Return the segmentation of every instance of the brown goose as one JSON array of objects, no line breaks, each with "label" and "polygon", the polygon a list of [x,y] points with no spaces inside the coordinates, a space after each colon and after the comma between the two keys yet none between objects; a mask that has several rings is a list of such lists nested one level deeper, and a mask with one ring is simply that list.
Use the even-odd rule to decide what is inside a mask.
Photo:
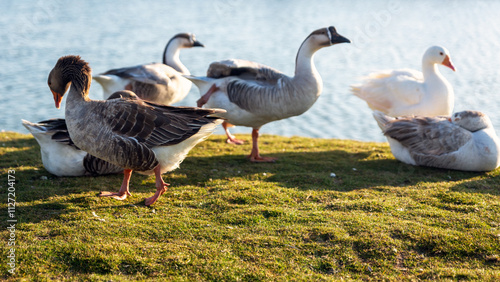
[{"label": "brown goose", "polygon": [[[272,162],[276,159],[259,155],[258,140],[260,126],[270,122],[300,115],[309,109],[315,102],[322,92],[322,79],[314,65],[314,55],[319,49],[341,43],[350,43],[349,39],[338,34],[335,27],[331,26],[314,31],[304,40],[297,53],[295,64],[295,75],[290,77],[272,68],[253,62],[242,60],[228,60],[212,63],[207,72],[207,77],[201,77],[187,76],[200,90],[203,95],[198,101],[198,107],[204,106],[224,109],[228,112],[222,116],[231,124],[252,127],[252,150],[248,158],[253,162]],[[226,122],[224,126],[230,143],[242,143],[229,134]]]},{"label": "brown goose", "polygon": [[[57,176],[94,176],[119,173],[123,172],[123,168],[114,165],[93,156],[75,146],[69,135],[66,124],[65,119],[56,118],[33,123],[22,119],[23,126],[34,136],[40,147],[42,163],[48,172]],[[132,91],[118,91],[111,95],[108,99],[122,98],[133,99],[137,99],[137,97]]]},{"label": "brown goose", "polygon": [[102,100],[92,100],[88,97],[88,93],[91,81],[91,70],[87,62],[83,61],[79,56],[66,56],[60,58],[50,73],[48,79],[48,85],[54,96],[55,106],[59,108],[63,96],[68,92],[65,112],[67,128],[70,136],[76,146],[94,156],[110,163],[124,168],[124,178],[120,189],[118,193],[101,192],[101,196],[108,196],[121,200],[125,199],[129,194],[129,181],[133,170],[146,174],[155,174],[157,191],[155,195],[145,200],[146,205],[154,204],[166,190],[168,185],[162,179],[161,174],[176,169],[192,147],[211,134],[214,129],[222,120],[209,115],[225,112],[221,110],[163,106],[141,100],[122,99]]},{"label": "brown goose", "polygon": [[182,75],[190,75],[189,70],[184,66],[180,60],[180,50],[185,48],[200,47],[205,47],[202,43],[196,40],[195,35],[190,33],[179,33],[173,37],[166,45],[163,55],[163,63],[153,63],[115,69],[114,68],[92,78],[100,83],[103,89],[103,96],[105,100],[113,93],[120,90],[131,90],[138,95],[141,99],[165,105],[170,105],[180,101],[185,98],[191,88],[192,84],[189,80],[185,79]]}]

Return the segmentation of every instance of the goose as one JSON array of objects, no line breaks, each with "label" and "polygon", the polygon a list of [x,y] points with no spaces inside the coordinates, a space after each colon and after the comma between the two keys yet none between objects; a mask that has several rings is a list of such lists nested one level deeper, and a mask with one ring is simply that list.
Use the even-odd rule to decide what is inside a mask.
[{"label": "goose", "polygon": [[297,53],[295,65],[295,73],[293,77],[287,76],[281,72],[270,67],[250,61],[233,59],[212,63],[209,67],[206,77],[187,76],[199,89],[203,95],[197,102],[198,107],[204,106],[225,109],[226,113],[220,115],[227,120],[223,124],[229,143],[242,143],[229,133],[228,126],[235,125],[252,127],[252,149],[248,158],[253,162],[275,162],[275,158],[260,156],[258,145],[259,130],[264,124],[302,114],[312,106],[322,92],[322,80],[314,65],[314,55],[319,49],[341,43],[350,43],[349,39],[339,35],[334,27],[330,27],[319,29],[311,33],[302,43]]},{"label": "goose", "polygon": [[[22,124],[34,137],[40,147],[42,162],[46,170],[50,173],[59,177],[70,176],[93,176],[111,174],[115,174],[123,172],[123,168],[111,164],[101,159],[95,157],[80,149],[74,144],[69,135],[66,124],[65,119],[56,118],[33,123],[23,119]],[[108,99],[122,98],[137,99],[137,97],[132,91],[118,91],[111,95]]]},{"label": "goose", "polygon": [[69,55],[60,58],[48,76],[48,85],[53,95],[56,108],[60,108],[61,102],[67,91],[65,114],[68,133],[76,146],[94,156],[115,165],[123,168],[124,176],[122,184],[118,192],[101,192],[100,196],[123,200],[130,196],[129,187],[129,181],[133,170],[148,175],[155,175],[157,192],[151,197],[144,199],[147,206],[154,204],[167,189],[168,184],[163,181],[161,174],[179,167],[179,165],[193,147],[211,134],[217,125],[223,121],[214,115],[225,112],[223,110],[165,106],[137,99],[92,100],[88,97],[91,80],[91,67],[79,56]]},{"label": "goose", "polygon": [[500,164],[500,141],[488,116],[478,111],[464,111],[455,113],[451,116],[425,117],[420,116],[392,118],[376,110],[373,114],[388,141],[395,158],[407,164],[467,171],[490,171],[496,169]]},{"label": "goose", "polygon": [[192,83],[181,75],[190,75],[189,71],[182,63],[179,57],[181,49],[195,47],[205,47],[202,43],[196,40],[195,35],[190,33],[179,33],[172,38],[167,44],[164,50],[163,57],[163,63],[153,63],[115,69],[109,70],[99,75],[92,77],[103,87],[103,98],[106,99],[113,93],[120,90],[131,90],[138,95],[141,99],[160,104],[169,105],[176,103],[184,99],[190,90]]},{"label": "goose", "polygon": [[372,73],[367,76],[361,84],[351,86],[351,90],[354,95],[364,100],[372,110],[377,110],[393,117],[415,115],[428,116],[451,115],[454,107],[454,94],[452,86],[438,70],[437,64],[441,64],[455,71],[449,52],[446,48],[439,46],[432,46],[426,50],[423,56],[422,63],[422,72],[410,69],[395,70],[391,70]]}]

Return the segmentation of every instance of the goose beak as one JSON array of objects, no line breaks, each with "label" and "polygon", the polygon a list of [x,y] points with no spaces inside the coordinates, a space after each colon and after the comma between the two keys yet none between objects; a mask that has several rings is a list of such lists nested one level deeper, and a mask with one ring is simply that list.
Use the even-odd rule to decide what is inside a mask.
[{"label": "goose beak", "polygon": [[337,34],[337,36],[332,38],[331,42],[332,44],[345,43],[350,43],[352,42],[348,39],[342,36]]},{"label": "goose beak", "polygon": [[336,29],[332,26],[330,26],[327,30],[331,45],[335,44],[344,43],[351,43],[351,41],[345,37],[337,33]]},{"label": "goose beak", "polygon": [[455,67],[453,65],[449,56],[447,54],[444,60],[443,59],[442,65],[446,66],[453,70],[454,71],[455,71]]},{"label": "goose beak", "polygon": [[58,110],[60,107],[60,106],[63,96],[56,92],[52,90],[51,91],[52,93],[54,98],[55,104],[55,106]]},{"label": "goose beak", "polygon": [[198,41],[194,41],[193,43],[193,47],[205,47],[203,43],[202,45],[202,43]]}]

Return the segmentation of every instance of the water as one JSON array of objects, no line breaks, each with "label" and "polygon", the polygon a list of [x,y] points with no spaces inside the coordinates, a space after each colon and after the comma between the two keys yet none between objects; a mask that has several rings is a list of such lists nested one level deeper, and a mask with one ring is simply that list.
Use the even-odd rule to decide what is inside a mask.
[{"label": "water", "polygon": [[[438,68],[454,87],[456,98],[455,110],[480,110],[489,115],[496,129],[500,130],[500,106],[497,98],[500,81],[497,69],[500,65],[500,21],[498,17],[500,1],[467,1],[463,0],[423,1],[364,0],[356,1],[254,1],[232,0],[203,1],[84,1],[41,0],[36,1],[1,1],[0,8],[3,12],[0,18],[0,130],[28,133],[21,125],[21,119],[32,121],[64,116],[64,100],[62,110],[55,109],[53,99],[46,83],[48,73],[61,55],[78,54],[88,61],[96,74],[112,68],[161,61],[162,50],[170,37],[179,32],[193,32],[207,47],[185,50],[181,55],[181,59],[194,75],[203,75],[210,62],[229,58],[248,59],[268,65],[293,75],[296,51],[310,31],[333,24],[339,33],[352,40],[353,44],[342,44],[320,50],[315,57],[315,62],[324,82],[324,91],[314,106],[303,115],[264,125],[260,132],[288,136],[301,136],[379,141],[385,141],[366,104],[349,93],[349,86],[370,72],[381,69],[404,68],[420,69],[422,53],[431,45],[442,45],[448,48],[457,69],[456,73],[444,67]],[[198,90],[194,86],[188,97],[178,105],[193,106],[199,97]],[[91,98],[101,98],[101,87],[95,82],[91,88]],[[250,133],[250,128],[236,127],[234,133]]]}]

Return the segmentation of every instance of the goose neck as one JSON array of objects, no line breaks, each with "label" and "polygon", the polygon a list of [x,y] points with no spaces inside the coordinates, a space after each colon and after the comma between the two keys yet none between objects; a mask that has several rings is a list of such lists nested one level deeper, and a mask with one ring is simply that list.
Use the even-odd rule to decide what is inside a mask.
[{"label": "goose neck", "polygon": [[322,84],[322,80],[315,66],[314,61],[314,54],[319,48],[306,39],[302,44],[297,54],[296,58],[295,75],[293,79],[302,86],[311,89],[309,90],[316,89],[315,91],[310,91],[313,92],[318,96],[321,92]]},{"label": "goose neck", "polygon": [[167,65],[173,68],[177,71],[183,74],[188,75],[190,74],[189,70],[184,66],[180,60],[180,51],[182,48],[181,44],[178,40],[172,39],[174,40],[169,41],[165,48],[163,56],[163,64]]},{"label": "goose neck", "polygon": [[436,78],[441,78],[441,76],[437,66],[435,63],[432,63],[423,61],[422,66],[422,71],[424,78],[425,81]]},{"label": "goose neck", "polygon": [[91,74],[83,71],[85,70],[80,69],[75,66],[69,66],[64,72],[66,77],[65,80],[71,82],[71,87],[69,93],[73,92],[79,96],[87,100],[88,98],[91,81]]},{"label": "goose neck", "polygon": [[295,76],[309,76],[313,75],[313,76],[317,75],[317,71],[314,64],[314,53],[318,50],[317,46],[314,46],[311,42],[306,39],[302,44],[298,51],[296,58]]}]

